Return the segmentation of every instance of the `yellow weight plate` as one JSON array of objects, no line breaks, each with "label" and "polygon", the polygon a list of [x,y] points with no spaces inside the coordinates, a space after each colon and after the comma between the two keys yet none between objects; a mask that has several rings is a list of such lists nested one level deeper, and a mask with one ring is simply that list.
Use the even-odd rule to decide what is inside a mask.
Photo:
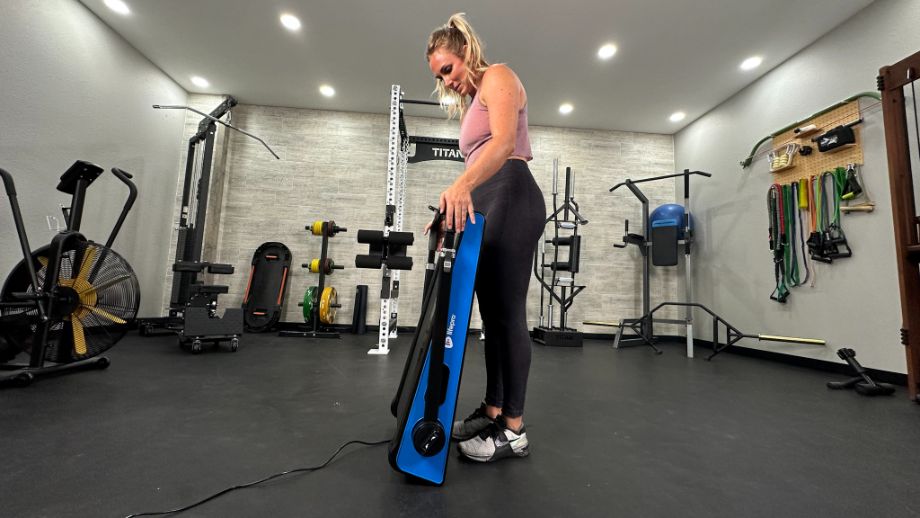
[{"label": "yellow weight plate", "polygon": [[334,287],[325,287],[320,300],[319,315],[320,321],[325,324],[332,325],[334,321],[336,313],[337,301],[337,293]]},{"label": "yellow weight plate", "polygon": [[318,220],[312,224],[311,231],[313,235],[317,236],[321,236],[322,234],[322,229],[324,222],[319,220]]}]

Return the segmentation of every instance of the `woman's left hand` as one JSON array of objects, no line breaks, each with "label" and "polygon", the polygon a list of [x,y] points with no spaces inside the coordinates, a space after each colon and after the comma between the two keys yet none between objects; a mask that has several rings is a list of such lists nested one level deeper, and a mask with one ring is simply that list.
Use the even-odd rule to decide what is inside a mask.
[{"label": "woman's left hand", "polygon": [[475,225],[475,217],[471,194],[471,190],[461,177],[456,180],[448,189],[441,193],[439,203],[440,212],[445,215],[447,229],[455,229],[459,232],[464,231],[467,215],[469,215],[470,221]]}]

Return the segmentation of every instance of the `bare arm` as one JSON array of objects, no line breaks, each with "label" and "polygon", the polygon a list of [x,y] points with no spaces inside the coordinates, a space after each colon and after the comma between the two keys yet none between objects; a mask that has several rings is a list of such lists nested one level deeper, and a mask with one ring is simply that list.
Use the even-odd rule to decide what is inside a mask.
[{"label": "bare arm", "polygon": [[484,75],[478,94],[481,102],[488,107],[490,129],[492,137],[483,147],[477,159],[440,197],[440,210],[446,214],[447,228],[454,228],[454,223],[461,232],[464,228],[467,214],[475,224],[471,193],[474,189],[496,174],[514,151],[519,112],[523,101],[522,89],[516,75],[505,65],[493,65]]}]

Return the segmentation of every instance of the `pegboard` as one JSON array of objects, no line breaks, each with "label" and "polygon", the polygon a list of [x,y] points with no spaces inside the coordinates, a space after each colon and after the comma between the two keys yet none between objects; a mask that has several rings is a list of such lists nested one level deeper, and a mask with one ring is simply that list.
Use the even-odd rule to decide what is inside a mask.
[{"label": "pegboard", "polygon": [[859,125],[853,127],[856,142],[824,153],[818,151],[817,143],[811,140],[838,126],[845,125],[860,119],[859,101],[855,100],[831,111],[803,122],[799,127],[806,127],[814,123],[818,130],[807,134],[794,132],[795,128],[773,137],[772,146],[773,151],[785,149],[788,144],[798,144],[798,150],[804,145],[814,148],[811,154],[803,156],[796,151],[790,165],[772,172],[774,183],[786,184],[827,171],[832,171],[837,167],[845,167],[849,164],[863,164],[863,153],[861,143],[861,133]]}]

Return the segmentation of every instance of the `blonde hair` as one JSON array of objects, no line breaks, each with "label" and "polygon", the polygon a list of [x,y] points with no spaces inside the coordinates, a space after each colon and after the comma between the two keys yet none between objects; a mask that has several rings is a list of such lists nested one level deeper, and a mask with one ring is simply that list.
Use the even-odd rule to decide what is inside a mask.
[{"label": "blonde hair", "polygon": [[[437,28],[430,34],[427,47],[426,60],[438,49],[444,49],[463,59],[467,74],[466,81],[472,86],[478,90],[481,79],[489,64],[485,59],[483,51],[484,45],[465,17],[465,13],[456,13],[451,16],[447,23]],[[450,118],[462,113],[467,109],[469,100],[446,87],[443,81],[437,81],[435,90],[442,107],[446,110]]]}]

